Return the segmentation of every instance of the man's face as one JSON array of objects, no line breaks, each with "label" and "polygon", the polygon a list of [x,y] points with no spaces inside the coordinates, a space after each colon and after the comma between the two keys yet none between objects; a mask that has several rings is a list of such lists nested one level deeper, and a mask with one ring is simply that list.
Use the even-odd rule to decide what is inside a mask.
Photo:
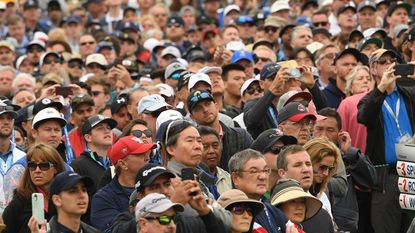
[{"label": "man's face", "polygon": [[122,40],[120,44],[121,49],[120,56],[129,56],[133,55],[137,48],[136,44],[132,41],[128,40]]},{"label": "man's face", "polygon": [[130,96],[130,103],[128,106],[128,110],[133,119],[137,119],[138,117],[138,104],[141,99],[145,96],[149,95],[149,93],[147,91],[143,90],[141,91],[134,91]]},{"label": "man's face", "polygon": [[254,65],[252,61],[245,59],[244,59],[237,62],[236,63],[244,67],[245,68],[244,71],[246,76],[244,77],[243,81],[244,81],[249,78],[253,78],[254,70]]},{"label": "man's face", "polygon": [[14,25],[9,25],[8,28],[9,35],[14,38],[18,41],[21,41],[23,37],[25,29],[25,26],[23,22],[19,22]]},{"label": "man's face", "polygon": [[[249,197],[256,200],[260,198],[268,189],[269,172],[269,168],[264,158],[259,158],[257,159],[251,159],[246,162],[243,167],[242,171],[233,171],[231,176],[234,184],[236,188],[242,191]],[[240,176],[236,173],[240,172]]]},{"label": "man's face", "polygon": [[206,135],[202,135],[203,151],[202,158],[202,162],[204,162],[209,167],[211,171],[216,171],[216,167],[219,165],[221,158],[222,149],[221,148],[221,143],[216,135],[212,134],[208,134]]},{"label": "man's face", "polygon": [[324,28],[328,30],[330,30],[330,26],[327,15],[325,14],[317,14],[312,16],[312,21],[315,27],[320,28]]},{"label": "man's face", "polygon": [[[159,223],[157,219],[147,219],[141,218],[138,220],[138,224],[140,228],[140,232],[147,233],[176,233],[176,225],[173,220],[168,224],[167,225],[163,225]],[[173,216],[175,215],[175,211],[171,208],[170,209],[162,213],[158,214],[151,214],[152,216],[150,217],[169,216]]]},{"label": "man's face", "polygon": [[42,142],[46,143],[55,148],[57,148],[61,141],[62,133],[62,127],[57,120],[47,120],[39,125],[37,129],[33,129],[32,134],[35,139],[35,142],[38,143]]},{"label": "man's face", "polygon": [[0,138],[5,138],[10,137],[13,128],[14,120],[8,113],[5,113],[0,115]]},{"label": "man's face", "polygon": [[95,63],[91,63],[86,66],[86,69],[88,73],[92,73],[98,75],[105,75],[105,71],[104,67],[99,64],[94,62]]},{"label": "man's face", "polygon": [[258,60],[257,61],[255,64],[254,68],[259,69],[257,70],[262,70],[263,67],[267,64],[269,64],[273,62],[273,61],[271,58],[275,57],[272,50],[268,49],[258,49],[254,51],[254,53],[256,56]]},{"label": "man's face", "polygon": [[79,38],[79,37],[81,34],[83,28],[82,24],[76,23],[71,22],[64,25],[64,28],[67,34],[70,38]]},{"label": "man's face", "polygon": [[318,33],[313,35],[313,40],[316,42],[322,43],[324,46],[332,43],[329,37],[326,35],[322,33]]},{"label": "man's face", "polygon": [[170,198],[172,195],[174,191],[173,184],[172,186],[171,180],[168,176],[164,174],[157,177],[149,186],[145,186],[143,192],[143,196],[146,196],[151,193],[159,193],[163,194],[167,197]]},{"label": "man's face", "polygon": [[81,62],[77,60],[73,60],[69,62],[67,66],[68,73],[70,74],[71,78],[75,79],[76,80],[80,78],[82,76],[83,72],[83,66]]},{"label": "man's face", "polygon": [[88,206],[89,201],[87,189],[83,182],[81,181],[73,187],[68,190],[63,191],[59,194],[52,197],[53,202],[57,208],[59,214],[59,210],[69,215],[74,216],[80,216],[86,213]]},{"label": "man's face", "polygon": [[265,34],[266,39],[270,41],[273,41],[274,42],[278,40],[278,38],[279,28],[274,26],[268,25],[270,26],[268,26],[264,28]]},{"label": "man's face", "polygon": [[298,142],[299,145],[303,145],[310,139],[311,135],[311,130],[313,122],[312,120],[306,117],[297,122],[294,122],[287,120],[279,124],[278,127],[283,131],[284,135],[292,136],[296,138]]},{"label": "man's face", "polygon": [[351,9],[347,9],[338,16],[338,23],[341,28],[349,29],[353,29],[353,26],[354,28],[356,22],[355,21],[354,15],[355,15],[354,11]]},{"label": "man's face", "polygon": [[374,64],[374,71],[376,79],[375,81],[379,84],[380,83],[380,79],[388,67],[392,65],[392,63],[396,62],[396,58],[391,56],[390,54],[383,54]]},{"label": "man's face", "polygon": [[263,95],[264,90],[261,88],[259,82],[253,82],[252,84],[248,86],[248,87],[245,91],[242,97],[242,101],[245,103],[250,100],[262,97]]},{"label": "man's face", "polygon": [[28,59],[34,64],[38,64],[40,60],[41,55],[45,52],[45,49],[38,45],[31,45],[27,50]]},{"label": "man's face", "polygon": [[111,127],[106,123],[101,123],[92,128],[90,133],[84,135],[86,141],[91,144],[98,146],[110,147],[112,145],[113,139],[113,135],[111,129]]},{"label": "man's face", "polygon": [[299,152],[287,155],[287,166],[286,170],[281,168],[278,170],[280,177],[284,178],[297,180],[302,188],[307,192],[311,186],[313,182],[313,169],[311,159],[309,155],[306,151]]},{"label": "man's face", "polygon": [[4,71],[0,73],[0,91],[10,92],[11,90],[12,83],[14,76],[12,72],[10,71]]},{"label": "man's face", "polygon": [[34,87],[32,82],[29,79],[25,78],[23,79],[18,79],[18,81],[16,81],[14,87],[15,87],[14,90],[16,92],[23,89],[27,90],[34,91]]},{"label": "man's face", "polygon": [[212,95],[219,94],[223,95],[224,91],[224,83],[222,78],[220,74],[215,72],[212,72],[208,73],[208,75],[210,78],[212,85]]},{"label": "man's face", "polygon": [[0,64],[3,65],[12,65],[15,59],[15,53],[6,47],[0,47]]},{"label": "man's face", "polygon": [[227,79],[228,80],[224,81],[225,92],[232,96],[240,97],[240,89],[244,82],[247,78],[246,74],[244,71],[236,70],[230,70],[228,74]]},{"label": "man's face", "polygon": [[156,22],[160,28],[165,28],[167,23],[168,17],[169,16],[167,10],[162,7],[156,6],[151,9],[152,14],[155,18]]},{"label": "man's face", "polygon": [[90,35],[85,35],[80,37],[80,48],[81,48],[79,52],[80,52],[81,56],[84,57],[88,56],[90,54],[94,53],[96,48],[96,42],[94,38]]},{"label": "man's face", "polygon": [[[267,151],[269,152],[264,153],[264,155],[266,162],[268,166],[271,170],[270,176],[269,177],[268,190],[271,190],[275,185],[278,179],[280,178],[278,174],[277,163],[278,154],[275,154],[271,151]],[[282,148],[284,145],[284,143],[279,140],[272,146]]]},{"label": "man's face", "polygon": [[226,29],[223,33],[222,37],[223,37],[224,44],[226,44],[231,41],[239,41],[240,39],[239,33],[237,29],[232,27],[228,27],[230,28],[226,28]]},{"label": "man's face", "polygon": [[297,36],[291,41],[291,45],[294,49],[296,48],[305,47],[312,42],[313,42],[313,37],[311,31],[306,29],[302,29],[298,31],[297,32]]},{"label": "man's face", "polygon": [[41,69],[42,73],[45,74],[52,72],[58,72],[60,69],[62,65],[61,62],[62,62],[60,58],[53,54],[52,54],[45,56]]},{"label": "man's face", "polygon": [[30,21],[35,21],[39,20],[40,16],[40,9],[38,8],[32,7],[23,11],[23,16],[25,20]]},{"label": "man's face", "polygon": [[371,8],[367,7],[363,9],[358,13],[358,23],[361,27],[363,32],[364,29],[371,28],[376,26],[376,12]]},{"label": "man's face", "polygon": [[191,113],[191,116],[198,124],[203,125],[210,125],[217,119],[218,111],[216,103],[210,100],[203,100],[196,104]]},{"label": "man's face", "polygon": [[313,132],[313,136],[316,138],[321,137],[326,137],[332,142],[337,145],[338,140],[338,136],[339,130],[338,128],[336,119],[333,117],[327,117],[326,119],[322,120],[316,121]]},{"label": "man's face", "polygon": [[400,8],[395,9],[391,15],[392,16],[387,16],[387,18],[386,19],[389,24],[389,28],[391,28],[393,29],[396,25],[401,24],[407,24],[408,22],[408,12],[402,7],[398,7]]},{"label": "man's face", "polygon": [[125,105],[126,106],[122,106],[116,113],[112,114],[112,118],[117,121],[117,128],[122,131],[124,127],[128,124],[131,119],[131,118],[128,112],[127,106]]},{"label": "man's face", "polygon": [[109,98],[109,95],[104,93],[104,87],[101,85],[97,84],[93,84],[89,87],[91,87],[91,95],[94,101],[95,106],[97,110],[101,108],[102,107],[104,107],[107,102]]},{"label": "man's face", "polygon": [[98,52],[100,53],[104,56],[108,64],[112,64],[114,61],[116,57],[116,53],[115,53],[114,49],[110,48],[103,48]]},{"label": "man's face", "polygon": [[174,24],[169,23],[168,25],[167,23],[166,33],[168,38],[173,41],[179,41],[183,38],[184,34],[184,26],[178,23],[172,23]]},{"label": "man's face", "polygon": [[22,91],[21,91],[15,95],[16,102],[15,104],[21,107],[24,107],[31,103],[35,101],[36,97],[34,96],[33,92],[25,90],[24,90]]},{"label": "man's face", "polygon": [[356,66],[357,66],[358,61],[357,60],[354,56],[350,54],[346,54],[336,61],[335,68],[336,73],[338,78],[343,81],[345,82],[346,81],[345,78],[348,73]]},{"label": "man's face", "polygon": [[[147,164],[150,159],[150,156],[151,150],[141,154],[131,154],[124,158],[122,161],[127,169],[126,168],[126,172],[134,176],[135,177],[140,169],[145,165]],[[119,163],[121,162],[120,160]]]},{"label": "man's face", "polygon": [[316,63],[316,65],[320,72],[331,75],[331,76],[334,75],[334,71],[333,70],[334,68],[332,64],[335,57],[339,50],[334,47],[328,47],[330,48],[326,48],[322,54],[320,59]]},{"label": "man's face", "polygon": [[371,43],[369,44],[368,44],[363,48],[361,52],[367,56],[370,57],[371,54],[378,49],[380,48],[375,44]]},{"label": "man's face", "polygon": [[84,103],[79,106],[73,111],[71,116],[72,120],[71,120],[72,122],[75,126],[80,128],[84,124],[87,119],[95,114],[94,106],[91,105],[86,103]]}]

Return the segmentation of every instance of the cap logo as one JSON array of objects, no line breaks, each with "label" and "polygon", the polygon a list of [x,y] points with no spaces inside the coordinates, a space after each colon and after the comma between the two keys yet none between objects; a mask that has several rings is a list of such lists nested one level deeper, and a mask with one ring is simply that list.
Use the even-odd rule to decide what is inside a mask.
[{"label": "cap logo", "polygon": [[117,99],[117,103],[119,104],[125,102],[125,99],[123,98],[119,98],[121,99]]},{"label": "cap logo", "polygon": [[306,111],[306,109],[304,105],[300,104],[299,104],[297,108],[298,110],[302,112]]},{"label": "cap logo", "polygon": [[143,143],[143,142],[140,138],[134,137],[132,137],[131,140],[133,140],[139,143]]},{"label": "cap logo", "polygon": [[135,186],[136,189],[140,187],[141,185],[140,181],[138,181]]},{"label": "cap logo", "polygon": [[74,172],[67,175],[71,177],[72,176],[79,176],[79,174]]},{"label": "cap logo", "polygon": [[157,203],[160,201],[166,200],[168,198],[164,197],[159,197],[161,198],[156,198],[152,200],[152,203],[156,204]]},{"label": "cap logo", "polygon": [[0,100],[0,106],[8,106],[7,103],[4,102],[8,100]]},{"label": "cap logo", "polygon": [[123,148],[121,151],[122,153],[127,154],[128,153],[128,149],[127,148]]},{"label": "cap logo", "polygon": [[51,103],[52,101],[50,99],[46,98],[42,100],[42,103],[46,105]]},{"label": "cap logo", "polygon": [[143,174],[143,176],[147,176],[147,175],[155,170],[167,170],[163,167],[159,166],[155,167],[154,167],[144,171]]}]

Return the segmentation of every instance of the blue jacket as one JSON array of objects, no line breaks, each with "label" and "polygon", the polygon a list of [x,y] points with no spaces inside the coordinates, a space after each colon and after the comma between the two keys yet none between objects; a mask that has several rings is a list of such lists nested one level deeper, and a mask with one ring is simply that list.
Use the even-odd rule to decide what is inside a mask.
[{"label": "blue jacket", "polygon": [[123,212],[128,212],[129,202],[129,198],[132,192],[133,192],[133,188],[129,189],[121,186],[118,181],[118,176],[115,176],[108,184],[99,190],[97,192],[93,197],[91,207],[91,225],[103,232],[109,229],[112,221],[117,215]]},{"label": "blue jacket", "polygon": [[325,87],[323,91],[322,91],[326,98],[327,104],[327,106],[333,108],[337,109],[340,104],[340,102],[347,96],[336,86],[336,82],[334,79],[330,79],[330,83]]}]

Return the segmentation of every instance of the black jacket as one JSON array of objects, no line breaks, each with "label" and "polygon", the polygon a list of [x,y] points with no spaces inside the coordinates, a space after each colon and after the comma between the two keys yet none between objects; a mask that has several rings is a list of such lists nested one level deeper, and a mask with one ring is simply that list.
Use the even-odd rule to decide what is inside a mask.
[{"label": "black jacket", "polygon": [[[382,111],[382,105],[388,93],[383,93],[377,88],[375,88],[360,100],[358,107],[358,122],[364,124],[367,128],[367,142],[366,153],[372,161],[374,165],[385,164],[385,160],[384,121]],[[401,94],[405,104],[408,115],[413,131],[415,131],[415,87],[402,87],[398,84],[397,86],[399,94]]]},{"label": "black jacket", "polygon": [[346,96],[336,85],[336,81],[333,79],[329,79],[330,82],[322,92],[323,92],[327,101],[327,106],[333,108],[337,109],[343,99],[347,97]]},{"label": "black jacket", "polygon": [[[80,156],[74,160],[71,164],[71,166],[74,170],[74,171],[83,176],[88,176],[93,179],[95,184],[95,188],[90,193],[94,194],[96,190],[96,188],[103,176],[106,170],[103,166],[98,163],[98,162],[91,158],[91,152],[83,151]],[[96,159],[98,155],[95,153],[93,153]]]},{"label": "black jacket", "polygon": [[[56,216],[53,216],[50,221],[49,224],[49,230],[46,232],[51,233],[60,233],[59,228],[57,221],[57,220]],[[89,225],[81,221],[81,232],[86,233],[100,233],[100,231]]]}]

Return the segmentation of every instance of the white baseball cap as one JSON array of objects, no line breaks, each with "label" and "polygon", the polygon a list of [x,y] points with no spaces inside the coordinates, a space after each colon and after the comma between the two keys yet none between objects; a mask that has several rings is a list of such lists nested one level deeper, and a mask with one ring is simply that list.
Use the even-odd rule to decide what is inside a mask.
[{"label": "white baseball cap", "polygon": [[160,114],[157,118],[156,123],[156,131],[158,131],[159,127],[164,123],[170,120],[173,120],[184,119],[182,114],[176,110],[169,109],[162,112]]},{"label": "white baseball cap", "polygon": [[239,6],[234,4],[233,4],[226,6],[224,9],[224,16],[225,16],[229,13],[234,10],[234,11],[241,12],[241,11]]},{"label": "white baseball cap", "polygon": [[33,119],[32,126],[33,129],[36,129],[39,125],[42,122],[46,120],[57,120],[62,127],[64,127],[67,123],[67,122],[62,116],[60,112],[54,108],[50,107],[43,109],[36,114]]},{"label": "white baseball cap", "polygon": [[142,113],[146,110],[150,112],[156,111],[157,110],[163,107],[172,107],[168,104],[167,104],[165,100],[161,95],[157,94],[151,94],[153,95],[144,96],[140,101],[138,105],[138,113]]},{"label": "white baseball cap", "polygon": [[210,85],[208,86],[212,86],[211,80],[210,79],[208,75],[203,73],[195,73],[197,74],[193,74],[189,79],[188,88],[189,92],[198,82],[204,82],[208,84]]},{"label": "white baseball cap", "polygon": [[107,66],[108,65],[107,61],[103,55],[99,53],[94,53],[89,55],[88,55],[86,59],[85,65],[87,66],[92,63],[96,63],[103,66]]},{"label": "white baseball cap", "polygon": [[282,10],[290,10],[290,6],[289,6],[288,2],[279,0],[279,1],[274,2],[271,7],[270,11],[272,12],[270,13],[274,13]]},{"label": "white baseball cap", "polygon": [[173,88],[169,85],[164,83],[160,83],[155,86],[155,88],[159,89],[159,94],[162,95],[163,95],[167,97],[174,97],[175,93]]},{"label": "white baseball cap", "polygon": [[246,80],[241,87],[240,91],[240,95],[243,96],[243,94],[246,90],[253,82],[258,82],[259,84],[259,80],[254,78],[252,78],[247,80]]},{"label": "white baseball cap", "polygon": [[143,217],[147,217],[152,215],[153,214],[160,214],[172,208],[177,212],[181,212],[185,211],[183,205],[178,203],[174,203],[164,195],[162,194],[156,193],[153,193],[149,194],[143,198],[137,203],[135,211],[136,215],[136,219],[139,219]]},{"label": "white baseball cap", "polygon": [[165,48],[164,48],[161,53],[161,57],[163,57],[167,55],[171,55],[175,57],[175,58],[179,58],[181,57],[181,53],[179,49],[173,46],[169,46]]}]

